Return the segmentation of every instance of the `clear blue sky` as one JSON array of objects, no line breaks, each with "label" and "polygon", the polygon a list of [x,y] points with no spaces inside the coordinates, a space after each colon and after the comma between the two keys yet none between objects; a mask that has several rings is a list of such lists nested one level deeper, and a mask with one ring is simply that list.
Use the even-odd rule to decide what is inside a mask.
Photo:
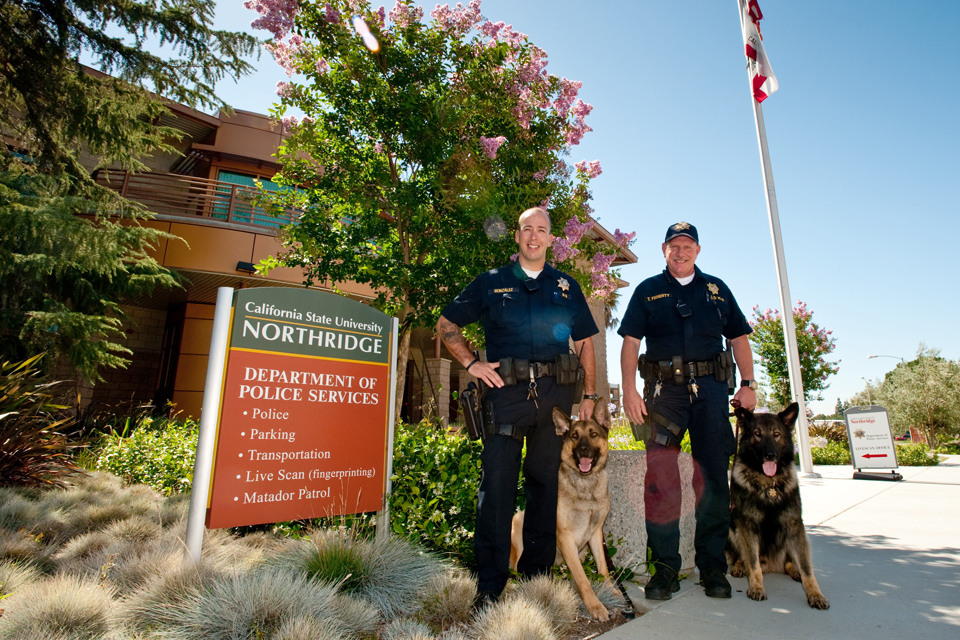
[{"label": "clear blue sky", "polygon": [[[760,0],[765,47],[781,88],[763,104],[792,298],[806,300],[818,324],[834,331],[840,368],[820,402],[809,403],[815,412],[831,412],[838,397],[846,399],[897,364],[893,358],[866,358],[875,353],[911,359],[921,340],[951,359],[960,358],[957,288],[956,245],[960,229],[960,49],[960,1],[937,0],[916,4],[886,0],[852,3],[823,0]],[[596,216],[606,228],[637,231],[638,264],[623,269],[622,277],[633,285],[664,268],[660,247],[666,227],[682,219],[698,226],[703,249],[697,265],[728,282],[746,315],[753,306],[780,308],[774,262],[736,0],[609,0],[600,4],[559,0],[482,0],[485,18],[510,23],[550,55],[550,73],[584,82],[580,96],[595,107],[587,122],[595,129],[574,149],[571,161],[600,159],[604,173],[592,182]],[[286,77],[265,52],[255,75],[217,87],[222,97],[236,108],[266,113],[275,99],[274,84]],[[219,0],[218,27],[244,30],[257,15],[242,8],[242,0]],[[613,331],[608,335],[610,382],[618,382],[620,338]],[[623,291],[622,314],[634,286]]]}]

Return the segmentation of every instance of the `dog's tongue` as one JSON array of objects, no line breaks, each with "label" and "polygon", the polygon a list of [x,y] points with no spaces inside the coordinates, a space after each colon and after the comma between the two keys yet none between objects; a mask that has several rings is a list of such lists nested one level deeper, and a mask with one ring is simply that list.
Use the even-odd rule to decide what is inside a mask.
[{"label": "dog's tongue", "polygon": [[582,457],[579,462],[579,468],[582,473],[587,473],[591,471],[592,465],[592,459],[588,457]]},{"label": "dog's tongue", "polygon": [[774,461],[765,461],[762,467],[764,472],[766,476],[771,477],[775,475],[777,471],[777,463]]}]

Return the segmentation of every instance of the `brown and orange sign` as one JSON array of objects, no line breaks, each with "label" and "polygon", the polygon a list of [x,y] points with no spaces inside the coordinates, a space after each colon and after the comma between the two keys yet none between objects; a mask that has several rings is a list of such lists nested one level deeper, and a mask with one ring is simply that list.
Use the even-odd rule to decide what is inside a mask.
[{"label": "brown and orange sign", "polygon": [[211,487],[206,523],[211,529],[381,510],[385,488],[391,378],[391,318],[374,309],[338,295],[293,288],[253,288],[235,292]]}]

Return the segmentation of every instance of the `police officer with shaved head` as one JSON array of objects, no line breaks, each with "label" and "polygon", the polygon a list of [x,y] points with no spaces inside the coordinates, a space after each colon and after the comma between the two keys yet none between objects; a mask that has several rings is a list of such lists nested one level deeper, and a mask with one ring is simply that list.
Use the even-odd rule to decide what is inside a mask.
[{"label": "police officer with shaved head", "polygon": [[[696,505],[695,562],[707,597],[730,598],[731,592],[724,553],[729,525],[729,503],[728,464],[737,444],[729,420],[728,397],[735,379],[734,361],[742,379],[732,402],[752,410],[756,404],[753,358],[748,336],[752,330],[727,285],[720,279],[702,272],[695,264],[701,250],[697,229],[685,221],[669,226],[661,249],[667,264],[663,272],[638,284],[617,332],[623,337],[621,356],[623,405],[638,438],[644,439],[647,455],[644,498],[647,536],[656,570],[645,590],[646,599],[667,600],[679,589],[681,485],[677,460],[684,434],[689,432],[694,468],[694,488],[698,492]],[[645,383],[643,396],[638,392],[636,379],[638,370]],[[640,356],[641,341],[646,340],[646,352]],[[726,338],[730,349],[723,349]]]},{"label": "police officer with shaved head", "polygon": [[[526,511],[523,528],[523,551],[517,568],[524,578],[547,573],[556,558],[556,521],[561,442],[551,418],[554,406],[569,414],[575,401],[576,354],[584,370],[581,415],[592,415],[595,401],[595,356],[592,336],[599,332],[578,282],[546,263],[546,253],[553,241],[550,217],[543,208],[532,208],[521,214],[515,237],[519,249],[516,261],[477,276],[443,311],[436,328],[452,356],[487,387],[483,401],[486,432],[481,457],[482,469],[475,533],[475,546],[478,575],[477,608],[498,599],[509,577],[511,526],[524,441],[527,447],[523,467],[525,481]],[[486,362],[471,354],[460,328],[481,320],[486,340]],[[573,360],[570,353],[571,339],[574,347]]]}]

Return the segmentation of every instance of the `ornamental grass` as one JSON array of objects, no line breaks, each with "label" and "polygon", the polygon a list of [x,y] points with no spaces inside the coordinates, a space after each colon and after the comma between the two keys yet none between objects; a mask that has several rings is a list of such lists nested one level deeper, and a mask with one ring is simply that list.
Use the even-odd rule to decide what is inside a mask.
[{"label": "ornamental grass", "polygon": [[475,617],[471,609],[477,586],[472,576],[437,555],[401,538],[374,539],[348,527],[303,530],[307,535],[298,540],[262,531],[242,535],[223,529],[206,531],[200,563],[183,560],[188,496],[167,497],[144,486],[127,487],[115,476],[99,472],[74,478],[63,488],[0,488],[0,593],[5,611],[0,618],[0,640],[122,639],[127,640],[206,640],[260,638],[272,640],[359,640],[376,637],[386,640],[447,640],[521,638],[559,640],[574,621],[579,600],[565,580],[545,578],[515,586],[498,606]]}]

